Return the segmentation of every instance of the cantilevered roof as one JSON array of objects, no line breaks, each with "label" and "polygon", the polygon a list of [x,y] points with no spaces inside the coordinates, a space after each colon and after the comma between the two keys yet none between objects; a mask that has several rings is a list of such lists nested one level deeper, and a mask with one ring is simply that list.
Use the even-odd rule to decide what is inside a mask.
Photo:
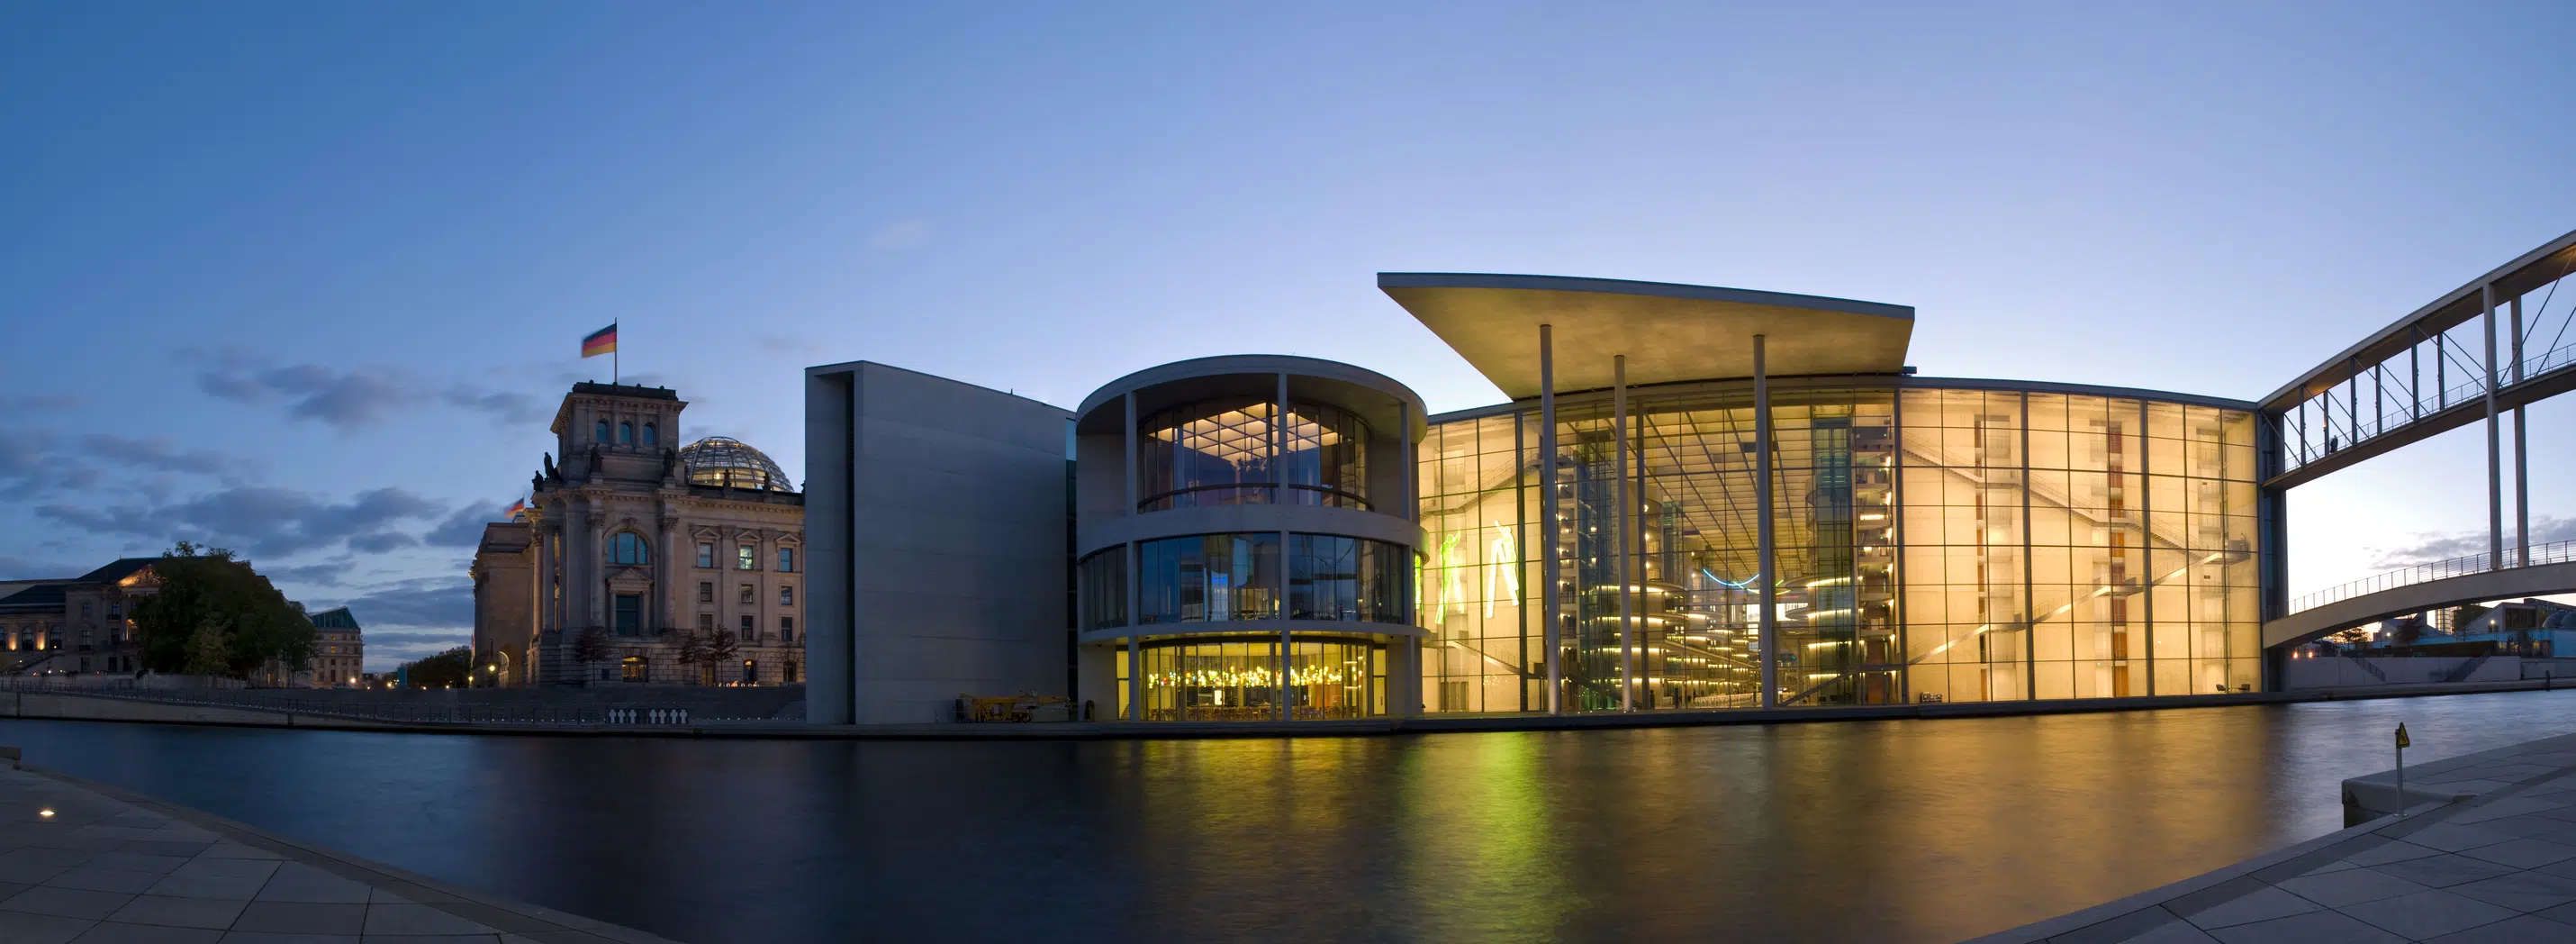
[{"label": "cantilevered roof", "polygon": [[1912,307],[1814,296],[1656,282],[1526,275],[1441,273],[1379,273],[1379,287],[1514,399],[1536,396],[1540,390],[1539,325],[1551,324],[1556,388],[1563,391],[1612,387],[1614,356],[1625,354],[1629,385],[1751,376],[1753,334],[1765,334],[1766,372],[1773,375],[1900,373],[1915,316]]}]

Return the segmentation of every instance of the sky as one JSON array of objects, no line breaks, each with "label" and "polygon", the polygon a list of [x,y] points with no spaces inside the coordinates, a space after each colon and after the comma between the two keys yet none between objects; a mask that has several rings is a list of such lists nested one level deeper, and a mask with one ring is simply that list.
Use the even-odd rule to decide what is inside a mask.
[{"label": "sky", "polygon": [[[481,526],[523,493],[569,383],[610,377],[608,359],[579,359],[580,336],[619,322],[624,379],[678,388],[686,438],[730,434],[801,470],[801,368],[865,358],[1068,405],[1127,371],[1193,356],[1281,351],[1353,362],[1404,380],[1440,412],[1500,401],[1500,393],[1374,288],[1376,271],[1522,272],[1685,282],[1914,305],[1912,361],[1926,375],[2072,381],[2257,399],[2350,343],[2576,225],[2576,129],[2561,101],[2576,82],[2576,6],[2558,4],[1351,4],[277,4],[0,4],[0,579],[67,576],[185,539],[237,549],[308,606],[349,604],[367,629],[371,669],[464,640],[472,619],[465,570]],[[2293,593],[2484,541],[2482,432],[2452,432],[2292,493]],[[2535,539],[2576,536],[2575,405],[2532,408]]]}]

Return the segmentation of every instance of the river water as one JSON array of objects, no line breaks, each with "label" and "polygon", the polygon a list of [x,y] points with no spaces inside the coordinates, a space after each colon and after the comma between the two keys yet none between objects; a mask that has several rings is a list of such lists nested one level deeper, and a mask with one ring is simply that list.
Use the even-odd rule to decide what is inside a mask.
[{"label": "river water", "polygon": [[2390,729],[2407,721],[2417,762],[2576,730],[2576,691],[2078,715],[1641,730],[1295,739],[1096,742],[857,742],[450,736],[0,720],[0,744],[23,745],[28,762],[150,794],[462,885],[703,944],[873,940],[1508,941],[1585,940],[1948,941],[2010,927],[2167,883],[2340,827],[2337,781],[2390,767]]}]

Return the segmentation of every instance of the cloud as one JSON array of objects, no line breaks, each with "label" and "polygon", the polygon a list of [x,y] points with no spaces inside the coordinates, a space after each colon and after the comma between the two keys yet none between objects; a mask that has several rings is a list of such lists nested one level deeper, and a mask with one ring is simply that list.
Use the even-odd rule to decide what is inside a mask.
[{"label": "cloud", "polygon": [[402,647],[429,646],[436,650],[443,650],[470,640],[470,632],[367,632],[362,634],[363,641],[371,647],[379,645]]},{"label": "cloud", "polygon": [[867,249],[880,250],[917,246],[927,242],[933,233],[928,221],[920,219],[908,219],[888,223],[871,232],[866,242]]},{"label": "cloud", "polygon": [[344,545],[359,549],[399,547],[417,543],[417,539],[395,527],[405,522],[441,517],[449,509],[402,489],[390,487],[363,492],[346,501],[334,501],[293,490],[261,486],[235,486],[164,504],[47,503],[35,507],[37,516],[96,533],[140,536],[158,541],[181,540],[233,548],[255,557],[287,555]]},{"label": "cloud", "polygon": [[46,413],[71,411],[87,404],[87,397],[71,394],[54,395],[0,396],[0,413]]},{"label": "cloud", "polygon": [[0,580],[51,579],[67,578],[87,572],[92,567],[82,567],[54,562],[39,562],[7,555],[0,555]]},{"label": "cloud", "polygon": [[333,560],[309,564],[280,567],[263,567],[261,572],[276,582],[307,586],[337,587],[356,563],[355,557],[344,557]]},{"label": "cloud", "polygon": [[254,464],[217,451],[182,449],[167,437],[140,439],[107,434],[87,434],[79,439],[79,451],[87,457],[138,469],[229,478],[251,473],[257,468]]},{"label": "cloud", "polygon": [[469,548],[479,546],[486,525],[504,520],[503,513],[508,506],[503,503],[474,502],[461,507],[423,535],[424,542],[432,546]]},{"label": "cloud", "polygon": [[199,389],[214,397],[256,405],[285,403],[288,416],[348,428],[370,425],[400,413],[427,399],[519,426],[549,417],[545,403],[529,394],[487,389],[471,383],[445,383],[426,379],[399,368],[367,365],[345,368],[315,364],[282,364],[240,350],[211,352],[191,351],[181,359],[209,363],[195,378]]},{"label": "cloud", "polygon": [[[2483,529],[2469,531],[2447,532],[2423,532],[2412,535],[2412,542],[2398,547],[2369,549],[2374,555],[2373,567],[2383,570],[2394,570],[2442,560],[2484,554],[2490,550],[2490,533]],[[2576,519],[2540,515],[2533,518],[2529,536],[2533,545],[2576,539]],[[2513,535],[2509,530],[2505,536],[2507,555],[2513,554]]]},{"label": "cloud", "polygon": [[[139,439],[108,434],[68,436],[45,430],[0,430],[0,497],[28,502],[61,492],[94,496],[114,483],[137,492],[167,491],[171,476],[204,476],[231,484],[258,471],[259,464],[216,451],[181,448],[168,438]],[[118,481],[112,472],[148,474],[148,478],[127,477]]]}]

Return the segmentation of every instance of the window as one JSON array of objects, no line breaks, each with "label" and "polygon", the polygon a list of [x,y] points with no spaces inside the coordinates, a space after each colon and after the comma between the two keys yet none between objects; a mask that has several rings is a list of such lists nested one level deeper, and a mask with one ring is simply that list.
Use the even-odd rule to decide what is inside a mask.
[{"label": "window", "polygon": [[650,563],[649,547],[641,535],[631,531],[622,531],[611,538],[609,549],[609,562],[614,565],[645,565]]},{"label": "window", "polygon": [[715,597],[713,589],[714,585],[711,581],[703,581],[698,584],[698,602],[705,603],[714,603]]},{"label": "window", "polygon": [[743,605],[752,605],[755,601],[755,585],[748,583],[739,585],[739,603]]},{"label": "window", "polygon": [[84,601],[81,606],[81,615],[85,617],[92,615],[92,605],[89,601]]},{"label": "window", "polygon": [[794,617],[781,616],[779,620],[779,638],[782,643],[792,643],[794,639]]},{"label": "window", "polygon": [[619,594],[614,597],[613,608],[613,628],[616,635],[623,636],[637,636],[641,634],[641,596],[634,594]]},{"label": "window", "polygon": [[648,660],[642,656],[626,656],[621,661],[621,679],[627,682],[643,682],[647,680],[648,672]]},{"label": "window", "polygon": [[738,548],[737,564],[739,570],[748,571],[754,570],[756,566],[756,546],[752,544],[740,544]]},{"label": "window", "polygon": [[794,588],[789,585],[782,585],[779,589],[779,603],[781,607],[794,606]]},{"label": "window", "polygon": [[1187,622],[1216,622],[1276,618],[1279,614],[1279,535],[1275,532],[1242,534],[1216,534],[1143,542],[1138,547],[1140,572],[1136,622],[1140,624]]},{"label": "window", "polygon": [[699,613],[697,621],[698,630],[702,633],[712,634],[714,630],[714,623],[715,615],[711,613]]},{"label": "window", "polygon": [[791,573],[795,571],[795,548],[781,547],[778,550],[778,570],[783,573]]},{"label": "window", "polygon": [[594,442],[605,443],[609,440],[609,423],[603,419],[596,422],[594,433]]},{"label": "window", "polygon": [[1083,628],[1098,629],[1125,625],[1127,621],[1126,605],[1127,587],[1127,550],[1124,544],[1093,553],[1078,564],[1078,579],[1082,588]]},{"label": "window", "polygon": [[799,682],[799,665],[795,660],[791,659],[785,662],[783,666],[782,681],[790,684]]},{"label": "window", "polygon": [[643,427],[643,445],[653,446],[658,444],[657,425],[648,421]]},{"label": "window", "polygon": [[696,566],[703,568],[712,568],[716,567],[715,558],[715,545],[711,542],[699,542],[697,546],[697,559]]},{"label": "window", "polygon": [[747,659],[742,662],[741,681],[745,684],[755,684],[757,680],[756,661]]},{"label": "window", "polygon": [[743,639],[748,640],[756,639],[756,628],[753,616],[746,614],[739,617],[740,635]]},{"label": "window", "polygon": [[618,445],[631,445],[633,441],[633,434],[632,423],[622,422],[618,424]]}]

